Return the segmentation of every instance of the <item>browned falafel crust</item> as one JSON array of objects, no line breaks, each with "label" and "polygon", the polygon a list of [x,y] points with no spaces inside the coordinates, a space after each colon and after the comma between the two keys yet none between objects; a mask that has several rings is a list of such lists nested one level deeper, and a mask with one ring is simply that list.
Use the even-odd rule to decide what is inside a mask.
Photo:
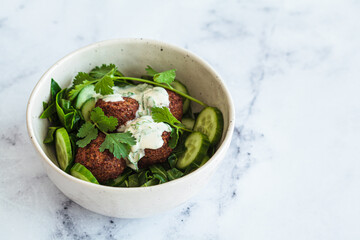
[{"label": "browned falafel crust", "polygon": [[109,117],[112,116],[118,119],[118,127],[127,123],[127,121],[135,119],[137,110],[138,110],[139,106],[138,102],[134,99],[127,97],[123,97],[124,101],[110,102],[106,102],[100,99],[97,101],[95,107],[99,107],[103,110],[105,115]]},{"label": "browned falafel crust", "polygon": [[163,132],[162,135],[163,143],[162,147],[161,147],[157,149],[145,149],[145,155],[144,157],[140,159],[138,164],[139,168],[145,168],[153,164],[165,162],[170,155],[173,150],[173,149],[170,148],[168,143],[170,139],[170,132]]},{"label": "browned falafel crust", "polygon": [[182,111],[183,109],[183,104],[182,97],[174,92],[169,90],[166,90],[169,96],[169,107],[170,111],[173,115],[174,117],[180,121],[181,121],[183,113]]},{"label": "browned falafel crust", "polygon": [[75,160],[75,162],[79,163],[85,166],[94,176],[100,183],[104,183],[108,180],[113,179],[119,176],[123,171],[126,167],[126,162],[123,158],[119,159],[117,158],[111,153],[107,150],[100,152],[99,148],[105,139],[105,134],[100,133],[96,139],[92,140],[90,144],[83,148],[78,148]]}]

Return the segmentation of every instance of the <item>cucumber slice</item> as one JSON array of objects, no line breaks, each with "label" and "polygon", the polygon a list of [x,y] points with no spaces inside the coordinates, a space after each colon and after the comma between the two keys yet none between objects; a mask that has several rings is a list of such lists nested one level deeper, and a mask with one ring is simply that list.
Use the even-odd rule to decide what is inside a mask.
[{"label": "cucumber slice", "polygon": [[182,120],[182,124],[188,129],[192,130],[194,126],[195,122],[195,120],[191,118],[183,118]]},{"label": "cucumber slice", "polygon": [[82,106],[86,101],[94,96],[95,93],[96,95],[95,89],[94,91],[95,86],[91,84],[83,88],[78,95],[76,101],[75,106],[77,109],[81,109]]},{"label": "cucumber slice", "polygon": [[223,130],[224,123],[222,114],[220,110],[214,107],[206,107],[201,111],[196,120],[195,123],[193,130],[196,131],[202,132],[204,134],[208,136],[211,146],[212,146],[216,145],[219,141],[221,137]]},{"label": "cucumber slice", "polygon": [[85,121],[89,121],[90,119],[90,114],[93,109],[94,108],[96,103],[95,98],[91,98],[89,99],[83,104],[81,108],[81,112],[83,116]]},{"label": "cucumber slice", "polygon": [[95,177],[93,175],[86,167],[79,163],[75,163],[73,167],[72,167],[70,171],[71,175],[82,180],[93,183],[98,184],[100,184],[99,183]]},{"label": "cucumber slice", "polygon": [[55,137],[55,144],[57,160],[61,169],[64,171],[68,171],[71,164],[73,160],[72,147],[70,138],[65,128],[58,128],[60,129],[56,130]]},{"label": "cucumber slice", "polygon": [[186,150],[185,151],[179,158],[177,162],[177,168],[181,169],[185,169],[188,166],[193,163],[197,163],[200,164],[200,163],[206,154],[210,144],[207,136],[199,132],[194,132],[189,135],[185,141],[185,146]]},{"label": "cucumber slice", "polygon": [[[177,90],[184,93],[188,95],[189,93],[185,85],[179,81],[178,80],[174,80],[170,85]],[[187,112],[189,108],[190,104],[190,100],[186,98],[183,97],[183,114]]]}]

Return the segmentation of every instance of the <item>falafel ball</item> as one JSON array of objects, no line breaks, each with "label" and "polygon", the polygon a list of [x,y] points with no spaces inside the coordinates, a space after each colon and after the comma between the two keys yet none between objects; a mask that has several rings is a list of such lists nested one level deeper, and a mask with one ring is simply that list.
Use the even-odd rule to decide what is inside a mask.
[{"label": "falafel ball", "polygon": [[173,150],[169,147],[168,143],[170,139],[170,132],[165,132],[165,130],[162,134],[163,143],[162,147],[161,147],[157,149],[145,149],[145,156],[139,160],[138,164],[139,168],[145,168],[149,166],[157,163],[161,163],[165,162],[170,155]]},{"label": "falafel ball", "polygon": [[105,138],[105,134],[100,133],[96,139],[92,140],[90,144],[83,148],[78,148],[75,160],[75,162],[84,165],[94,176],[100,183],[104,183],[108,180],[113,179],[119,176],[123,171],[126,167],[126,162],[123,158],[119,159],[117,158],[111,153],[107,149],[103,152],[100,152],[99,147],[104,142]]},{"label": "falafel ball", "polygon": [[169,101],[170,101],[169,105],[169,109],[170,111],[177,120],[181,121],[183,113],[183,101],[181,96],[172,91],[166,89],[167,92],[169,96]]},{"label": "falafel ball", "polygon": [[127,97],[123,97],[123,101],[111,102],[106,102],[101,99],[99,99],[96,103],[95,107],[99,107],[103,110],[105,115],[109,117],[110,116],[112,116],[118,119],[118,127],[122,125],[126,124],[127,121],[135,119],[137,110],[138,110],[139,106],[139,104],[135,99]]}]

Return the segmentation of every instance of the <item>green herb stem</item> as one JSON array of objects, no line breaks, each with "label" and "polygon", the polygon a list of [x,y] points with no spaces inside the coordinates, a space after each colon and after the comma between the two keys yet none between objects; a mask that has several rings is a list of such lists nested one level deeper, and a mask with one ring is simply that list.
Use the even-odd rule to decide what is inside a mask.
[{"label": "green herb stem", "polygon": [[180,95],[205,107],[207,106],[206,104],[201,101],[194,98],[180,91],[166,85],[152,81],[139,78],[127,77],[116,77],[115,81],[118,80],[130,80],[135,81],[142,82],[154,85],[159,86],[172,91]]},{"label": "green herb stem", "polygon": [[178,129],[192,133],[193,131],[189,129],[177,126],[176,126]]}]

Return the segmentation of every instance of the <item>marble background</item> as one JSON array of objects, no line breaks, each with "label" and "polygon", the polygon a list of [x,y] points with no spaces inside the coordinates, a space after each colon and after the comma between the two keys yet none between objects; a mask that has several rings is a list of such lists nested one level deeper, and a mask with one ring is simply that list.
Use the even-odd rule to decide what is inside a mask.
[{"label": "marble background", "polygon": [[[360,147],[359,143],[360,125],[360,14],[360,1],[251,1],[219,0],[177,1],[117,1],[113,0],[91,1],[2,0],[0,10],[0,223],[1,239],[262,239],[360,239]],[[131,220],[108,218],[88,211],[69,200],[49,180],[27,135],[25,120],[26,105],[31,91],[42,74],[54,63],[69,52],[93,42],[122,37],[140,37],[157,39],[184,47],[203,57],[221,74],[231,92],[236,106],[236,127],[231,146],[226,157],[206,188],[182,206],[152,218]]]}]

